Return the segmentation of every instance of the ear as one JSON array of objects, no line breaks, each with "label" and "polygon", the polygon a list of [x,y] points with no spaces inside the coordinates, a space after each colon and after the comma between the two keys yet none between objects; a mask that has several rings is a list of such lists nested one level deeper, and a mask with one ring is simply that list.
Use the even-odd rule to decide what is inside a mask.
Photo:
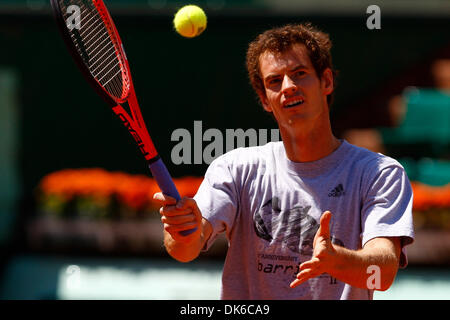
[{"label": "ear", "polygon": [[332,93],[334,89],[334,79],[333,74],[330,68],[326,68],[322,74],[321,81],[322,90],[324,95],[328,95]]},{"label": "ear", "polygon": [[265,92],[258,92],[258,94],[261,104],[266,111],[268,112],[272,112],[272,108],[270,106],[268,102],[268,100],[265,94]]}]

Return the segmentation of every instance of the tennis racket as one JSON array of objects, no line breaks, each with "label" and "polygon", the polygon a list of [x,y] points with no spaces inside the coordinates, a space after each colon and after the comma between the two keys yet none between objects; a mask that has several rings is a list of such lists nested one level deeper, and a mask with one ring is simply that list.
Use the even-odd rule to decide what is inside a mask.
[{"label": "tennis racket", "polygon": [[[150,170],[159,187],[163,193],[179,200],[180,196],[166,167],[156,150],[148,132],[139,107],[135,92],[128,61],[120,37],[112,19],[105,5],[102,0],[50,0],[55,17],[63,38],[73,58],[86,79],[100,96],[106,101],[128,130],[134,139],[143,155],[148,162]],[[179,231],[183,235],[188,235],[197,229]]]}]

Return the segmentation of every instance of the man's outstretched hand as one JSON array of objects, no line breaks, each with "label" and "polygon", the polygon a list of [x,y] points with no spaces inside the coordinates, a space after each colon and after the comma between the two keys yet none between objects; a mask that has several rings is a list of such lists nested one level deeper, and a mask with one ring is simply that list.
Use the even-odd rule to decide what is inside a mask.
[{"label": "man's outstretched hand", "polygon": [[311,259],[300,264],[300,271],[297,275],[297,279],[290,284],[290,288],[294,288],[307,280],[318,276],[332,269],[333,257],[335,254],[335,250],[332,244],[330,236],[330,221],[332,215],[330,211],[325,211],[322,215],[320,221],[320,226],[316,233],[313,243],[313,254]]}]

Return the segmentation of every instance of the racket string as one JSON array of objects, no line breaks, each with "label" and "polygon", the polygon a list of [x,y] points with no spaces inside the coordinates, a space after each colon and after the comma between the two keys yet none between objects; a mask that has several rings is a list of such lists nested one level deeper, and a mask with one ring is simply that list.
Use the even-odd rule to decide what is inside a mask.
[{"label": "racket string", "polygon": [[[93,21],[95,22],[91,25],[95,27],[93,27],[88,34],[84,34],[89,30],[90,25],[88,25],[88,28],[87,28],[81,32],[81,35],[86,38],[89,38],[94,31],[99,27],[100,27],[100,31],[104,31],[102,27],[103,27],[101,23],[98,23],[98,21]],[[89,20],[92,20],[92,18],[96,18],[96,15],[95,15]],[[97,38],[93,36],[94,37],[90,37],[95,40]],[[96,22],[97,22],[97,24],[93,24]],[[85,22],[83,25],[86,24]]]},{"label": "racket string", "polygon": [[[96,60],[93,59],[98,56],[102,51],[98,51],[95,55],[90,58],[90,61],[93,60],[92,63],[94,65],[102,59],[105,55],[109,53],[110,55],[111,53],[114,54],[115,52],[114,47],[110,47],[112,48],[109,48]],[[111,51],[110,53],[111,49],[113,49],[112,52]]]},{"label": "racket string", "polygon": [[[98,79],[99,75],[101,75],[104,70],[112,63],[115,61],[113,60],[112,60],[99,72],[98,73],[95,77],[101,84],[101,81],[111,72],[115,70],[113,68],[119,66],[119,63],[116,63],[114,66],[114,67],[106,71],[100,79]],[[120,69],[119,67],[119,71],[121,71]]]},{"label": "racket string", "polygon": [[[102,49],[102,50],[97,51],[100,53],[104,51],[104,52],[101,57],[96,60],[93,60],[94,57],[90,58],[92,65],[93,66],[97,63],[101,63],[102,62],[107,61],[112,58],[116,54],[115,49],[112,45],[111,47],[107,48],[107,47]],[[113,49],[112,54],[112,56],[110,52],[110,55],[106,58],[102,59],[106,53],[108,53],[111,49],[111,48]],[[98,67],[94,68],[92,68],[92,70],[90,71],[94,72]]]},{"label": "racket string", "polygon": [[[94,14],[89,20],[83,23],[83,24],[87,24],[89,26],[81,33],[86,32],[90,29],[91,26],[94,26],[94,24],[89,25],[89,24],[92,20],[93,19],[98,17],[99,16]],[[84,15],[82,16],[85,16],[83,12],[80,12]]]},{"label": "racket string", "polygon": [[[91,74],[108,93],[117,98],[121,99],[127,92],[129,84],[129,79],[124,71],[125,67],[117,47],[117,42],[112,38],[107,25],[99,12],[93,6],[90,8],[86,7],[82,0],[77,1],[70,1],[80,7],[81,21],[82,30],[72,30],[69,32],[73,42],[83,59]],[[66,4],[68,1],[64,0],[59,2],[66,20],[68,17]]]},{"label": "racket string", "polygon": [[[91,51],[94,51],[99,47],[105,43],[105,41],[109,40],[109,35],[107,32],[107,31],[102,30],[96,34],[91,38],[93,38],[96,40],[90,44],[88,44],[89,40],[86,42],[87,48],[87,50],[91,50],[92,46],[101,40],[100,44],[99,44]],[[106,34],[106,38],[101,38],[105,36]],[[100,32],[103,32],[101,35]],[[100,37],[99,35],[100,33]]]}]

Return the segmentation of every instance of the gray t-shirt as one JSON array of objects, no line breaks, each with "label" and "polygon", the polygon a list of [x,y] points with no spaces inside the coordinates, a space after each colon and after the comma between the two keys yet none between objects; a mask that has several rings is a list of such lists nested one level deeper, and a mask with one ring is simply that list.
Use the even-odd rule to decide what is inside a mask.
[{"label": "gray t-shirt", "polygon": [[329,226],[333,243],[355,250],[362,248],[367,241],[376,237],[387,236],[402,236],[402,251],[400,267],[406,267],[407,261],[404,246],[413,242],[412,201],[412,189],[402,166],[394,159],[352,145],[343,140],[340,146],[331,155],[316,161],[304,163],[293,162],[288,159],[282,142],[272,142],[260,147],[239,148],[220,156],[211,163],[195,198],[204,217],[212,224],[213,232],[204,250],[209,248],[219,233],[226,232],[229,245],[223,271],[221,299],[373,299],[373,290],[355,288],[334,278],[327,274],[311,279],[293,289],[288,286],[295,278],[299,264],[310,259],[312,255],[313,238],[319,226],[320,216],[328,209],[333,215]]}]

